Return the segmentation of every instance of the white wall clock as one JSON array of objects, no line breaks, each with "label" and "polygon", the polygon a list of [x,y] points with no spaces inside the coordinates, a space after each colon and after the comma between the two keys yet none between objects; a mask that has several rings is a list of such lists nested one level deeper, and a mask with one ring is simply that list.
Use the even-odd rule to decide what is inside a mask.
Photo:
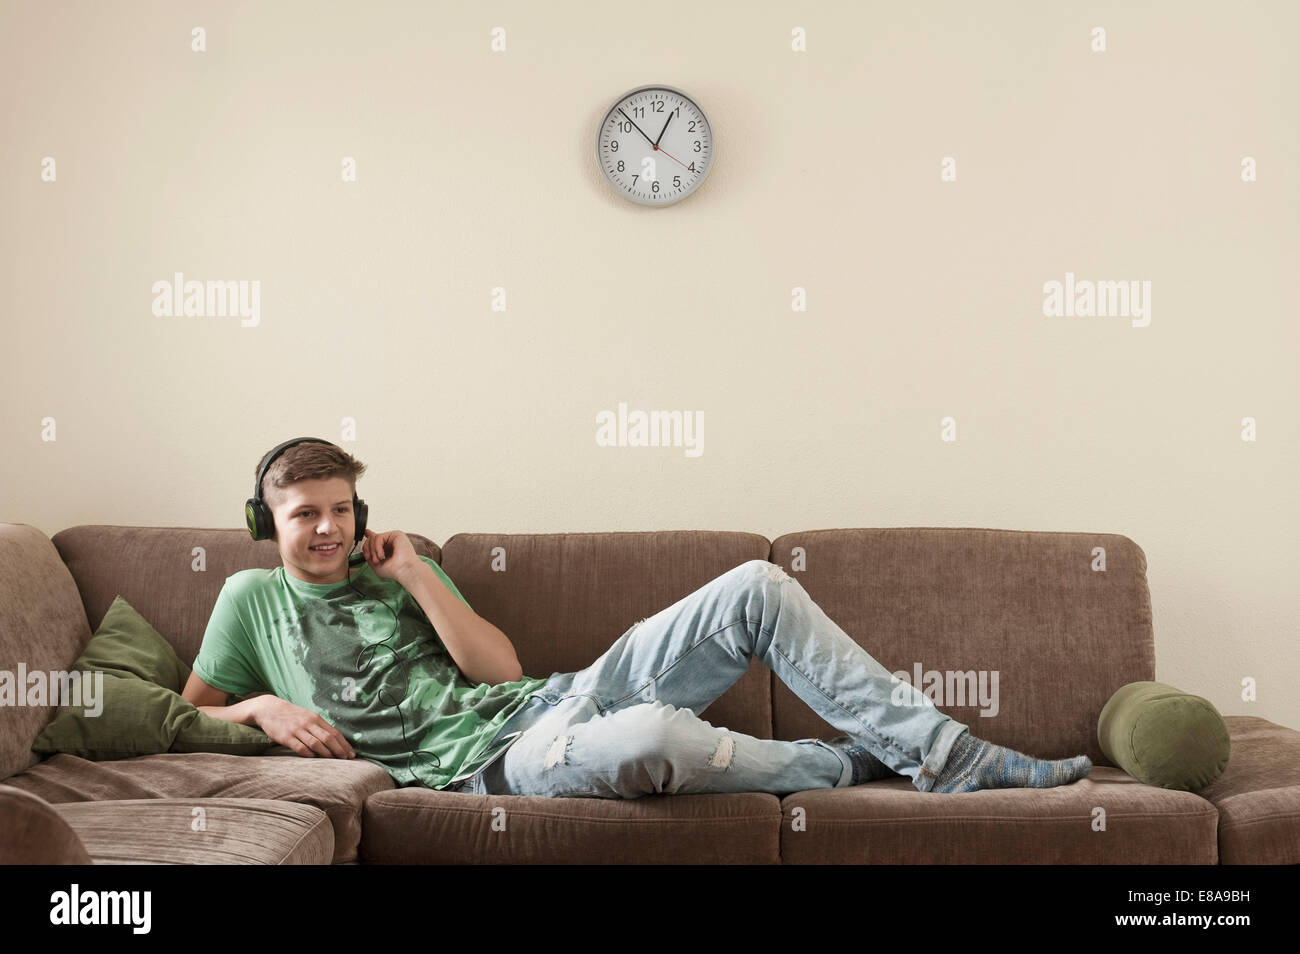
[{"label": "white wall clock", "polygon": [[694,192],[705,179],[713,164],[714,140],[710,125],[702,109],[682,91],[663,85],[651,85],[632,90],[618,99],[607,113],[598,130],[596,148],[598,164],[616,192],[631,201],[645,205],[662,206],[677,202]]}]

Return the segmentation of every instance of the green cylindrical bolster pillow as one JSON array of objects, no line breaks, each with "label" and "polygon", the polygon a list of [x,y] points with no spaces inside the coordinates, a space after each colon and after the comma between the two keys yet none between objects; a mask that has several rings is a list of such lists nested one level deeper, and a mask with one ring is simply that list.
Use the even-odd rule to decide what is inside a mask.
[{"label": "green cylindrical bolster pillow", "polygon": [[1221,715],[1209,701],[1166,684],[1143,681],[1127,684],[1116,691],[1102,709],[1098,724],[1098,742],[1106,756],[1136,779],[1150,785],[1178,790],[1196,791],[1205,788],[1221,775],[1229,761],[1229,736]]}]

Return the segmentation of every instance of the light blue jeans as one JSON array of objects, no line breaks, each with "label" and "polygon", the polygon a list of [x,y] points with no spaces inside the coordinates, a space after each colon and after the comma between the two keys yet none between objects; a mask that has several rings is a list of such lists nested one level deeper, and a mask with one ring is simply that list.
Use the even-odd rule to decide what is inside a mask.
[{"label": "light blue jeans", "polygon": [[713,726],[698,716],[759,659],[825,720],[871,752],[869,778],[909,775],[918,791],[931,790],[954,741],[966,727],[939,711],[920,691],[894,677],[828,617],[794,578],[770,562],[754,559],[728,571],[659,613],[630,627],[593,665],[574,673],[555,673],[501,728],[488,749],[498,747],[489,762],[456,789],[475,794],[626,798],[655,794],[763,792],[784,794],[807,789],[848,786],[853,778],[848,757],[818,739],[767,740]]}]

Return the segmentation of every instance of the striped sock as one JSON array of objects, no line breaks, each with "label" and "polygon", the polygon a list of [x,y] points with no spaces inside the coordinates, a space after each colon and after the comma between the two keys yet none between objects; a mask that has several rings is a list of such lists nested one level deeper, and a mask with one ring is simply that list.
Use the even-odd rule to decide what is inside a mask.
[{"label": "striped sock", "polygon": [[1086,755],[1059,760],[1041,760],[973,736],[967,728],[954,742],[945,765],[931,791],[938,793],[959,793],[1002,788],[1048,788],[1072,783],[1088,774],[1093,764]]}]

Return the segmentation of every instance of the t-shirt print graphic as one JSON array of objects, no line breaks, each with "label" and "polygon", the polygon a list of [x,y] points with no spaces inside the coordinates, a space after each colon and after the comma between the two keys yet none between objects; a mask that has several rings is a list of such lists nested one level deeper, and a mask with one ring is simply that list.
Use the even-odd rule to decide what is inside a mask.
[{"label": "t-shirt print graphic", "polygon": [[472,688],[459,672],[429,626],[411,612],[400,595],[383,597],[398,613],[397,617],[377,599],[367,599],[346,587],[337,598],[304,600],[296,625],[286,633],[287,643],[295,646],[303,669],[311,676],[313,705],[347,736],[344,726],[354,734],[348,739],[357,752],[431,788],[447,780],[442,754],[448,748],[431,723],[452,717],[458,738],[475,738],[484,732],[485,721],[472,709],[456,712],[457,683],[462,696]]}]

